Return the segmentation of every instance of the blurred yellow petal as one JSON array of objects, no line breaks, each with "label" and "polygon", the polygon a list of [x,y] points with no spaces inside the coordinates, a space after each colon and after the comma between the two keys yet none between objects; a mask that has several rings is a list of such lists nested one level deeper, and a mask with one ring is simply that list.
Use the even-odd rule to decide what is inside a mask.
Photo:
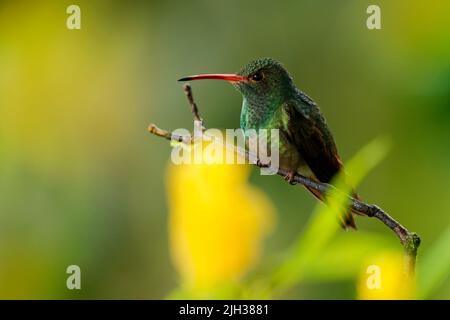
[{"label": "blurred yellow petal", "polygon": [[401,299],[413,299],[415,296],[415,287],[412,279],[407,277],[404,273],[404,266],[403,261],[404,257],[401,252],[392,251],[388,251],[377,255],[367,260],[361,273],[358,285],[358,295],[359,299],[365,299],[369,300],[380,299],[388,300]]},{"label": "blurred yellow petal", "polygon": [[[250,170],[250,165],[208,164],[176,165],[171,164],[168,169],[168,193],[170,210],[169,225],[169,232],[172,257],[176,268],[180,275],[182,284],[190,290],[199,291],[210,290],[237,281],[257,262],[261,252],[263,239],[273,227],[274,209],[268,198],[259,190],[247,183]],[[205,152],[205,147],[203,151],[203,157],[212,157],[210,153]]]}]

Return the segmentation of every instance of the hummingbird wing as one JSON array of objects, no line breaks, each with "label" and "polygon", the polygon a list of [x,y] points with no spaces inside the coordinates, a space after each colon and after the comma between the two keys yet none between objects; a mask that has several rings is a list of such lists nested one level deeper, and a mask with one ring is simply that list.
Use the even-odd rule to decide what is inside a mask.
[{"label": "hummingbird wing", "polygon": [[[320,182],[329,183],[334,176],[342,170],[343,166],[342,162],[339,157],[333,137],[329,129],[325,119],[314,101],[301,92],[299,99],[289,101],[283,105],[284,110],[288,117],[286,134],[291,143],[295,146],[300,155]],[[348,212],[344,218],[343,225],[355,228],[356,226],[351,212]],[[310,191],[322,201],[324,196],[314,190],[308,189]]]},{"label": "hummingbird wing", "polygon": [[336,146],[325,120],[317,106],[312,100],[300,101],[302,102],[290,101],[284,105],[284,110],[288,116],[287,129],[287,133],[288,137],[296,148],[311,170],[320,181],[328,183],[342,168],[342,163],[338,155]]}]

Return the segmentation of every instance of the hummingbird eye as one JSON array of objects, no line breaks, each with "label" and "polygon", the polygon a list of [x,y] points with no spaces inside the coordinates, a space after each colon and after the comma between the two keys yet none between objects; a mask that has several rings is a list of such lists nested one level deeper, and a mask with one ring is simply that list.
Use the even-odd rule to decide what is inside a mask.
[{"label": "hummingbird eye", "polygon": [[255,73],[251,76],[251,79],[254,81],[261,81],[263,79],[263,75],[262,72],[257,72]]}]

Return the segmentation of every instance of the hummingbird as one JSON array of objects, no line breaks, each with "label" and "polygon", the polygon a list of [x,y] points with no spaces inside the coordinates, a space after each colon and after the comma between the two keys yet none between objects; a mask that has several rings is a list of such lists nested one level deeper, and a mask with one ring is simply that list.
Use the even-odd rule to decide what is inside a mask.
[{"label": "hummingbird", "polygon": [[[233,74],[200,74],[181,78],[177,81],[187,81],[208,79],[229,81],[242,95],[243,100],[240,118],[240,127],[245,130],[250,129],[279,129],[279,163],[280,167],[287,169],[288,173],[285,178],[289,183],[294,184],[294,177],[296,173],[300,174],[318,182],[329,183],[335,175],[343,171],[343,164],[339,156],[333,136],[321,111],[316,103],[307,95],[295,86],[293,78],[281,63],[271,58],[261,58],[250,62],[237,73]],[[341,223],[344,228],[349,227],[356,229],[353,214],[358,214],[350,210],[343,214]],[[324,195],[315,189],[305,187],[319,200],[324,201]],[[353,196],[359,198],[357,194],[353,190]]]}]

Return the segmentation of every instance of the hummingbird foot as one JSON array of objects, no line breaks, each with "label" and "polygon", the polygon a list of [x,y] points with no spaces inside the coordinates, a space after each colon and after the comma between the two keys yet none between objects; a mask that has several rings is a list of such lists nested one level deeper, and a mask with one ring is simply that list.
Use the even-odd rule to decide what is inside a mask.
[{"label": "hummingbird foot", "polygon": [[290,171],[285,175],[284,179],[292,185],[296,185],[297,183],[297,181],[296,183],[294,179],[296,172],[297,171]]},{"label": "hummingbird foot", "polygon": [[265,163],[261,162],[258,158],[256,161],[256,165],[261,168],[266,168],[270,167],[270,161],[269,163]]}]

